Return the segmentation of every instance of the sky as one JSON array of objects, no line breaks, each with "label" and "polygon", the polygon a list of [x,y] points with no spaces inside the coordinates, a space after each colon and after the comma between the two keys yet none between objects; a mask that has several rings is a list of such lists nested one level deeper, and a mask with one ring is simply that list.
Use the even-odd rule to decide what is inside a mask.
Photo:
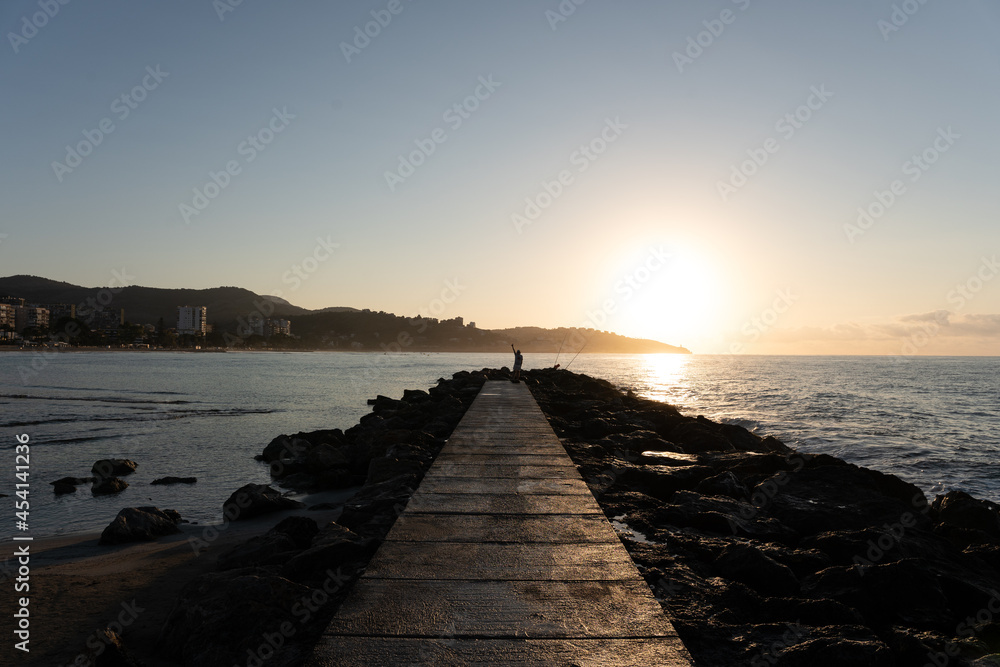
[{"label": "sky", "polygon": [[312,309],[342,306],[474,321],[480,328],[585,326],[721,354],[1000,354],[1000,234],[996,160],[1000,152],[1000,5],[974,0],[787,2],[744,0],[697,2],[562,0],[193,1],[5,0],[0,6],[0,115],[2,122],[0,275],[29,274],[86,286],[213,287],[232,284]]}]

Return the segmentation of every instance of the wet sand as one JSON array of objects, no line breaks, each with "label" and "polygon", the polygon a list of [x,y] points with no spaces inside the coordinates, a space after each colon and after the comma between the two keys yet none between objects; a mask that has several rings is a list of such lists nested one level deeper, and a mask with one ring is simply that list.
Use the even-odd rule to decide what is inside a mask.
[{"label": "wet sand", "polygon": [[[176,664],[158,657],[157,642],[160,631],[172,608],[178,592],[189,580],[215,569],[217,558],[238,543],[265,532],[287,516],[300,515],[312,518],[321,526],[339,517],[340,509],[317,511],[300,510],[274,513],[248,520],[215,527],[218,532],[214,540],[204,539],[214,535],[207,525],[181,524],[181,533],[161,538],[157,541],[110,546],[98,545],[100,532],[46,538],[27,543],[31,545],[30,593],[14,592],[16,572],[11,569],[0,583],[0,607],[3,611],[0,632],[4,639],[0,654],[2,664],[47,667],[72,664],[90,642],[95,645],[94,631],[122,622],[127,647],[149,667],[158,667]],[[15,649],[13,610],[17,609],[17,598],[30,595],[30,654]],[[14,557],[15,544],[7,539],[3,555],[16,567]],[[310,504],[327,502],[340,493],[311,496]]]}]

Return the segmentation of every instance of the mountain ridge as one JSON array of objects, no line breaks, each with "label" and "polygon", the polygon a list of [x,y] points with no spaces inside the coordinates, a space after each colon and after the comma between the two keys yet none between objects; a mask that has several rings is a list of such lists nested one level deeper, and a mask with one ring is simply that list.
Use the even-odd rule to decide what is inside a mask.
[{"label": "mountain ridge", "polygon": [[531,326],[489,330],[463,326],[457,318],[440,322],[435,320],[341,306],[312,310],[296,306],[284,299],[258,294],[244,288],[225,286],[201,289],[131,286],[90,288],[37,276],[17,275],[0,278],[0,295],[22,298],[31,303],[64,303],[92,307],[95,302],[111,309],[125,309],[125,319],[133,324],[156,324],[162,318],[168,328],[175,324],[178,305],[207,306],[208,322],[218,331],[236,331],[250,319],[262,318],[289,319],[295,336],[303,336],[317,346],[335,349],[389,349],[495,351],[505,351],[513,343],[528,353],[575,353],[581,351],[616,353],[691,353],[686,348],[648,339],[632,338],[613,333],[575,327],[544,328]]}]

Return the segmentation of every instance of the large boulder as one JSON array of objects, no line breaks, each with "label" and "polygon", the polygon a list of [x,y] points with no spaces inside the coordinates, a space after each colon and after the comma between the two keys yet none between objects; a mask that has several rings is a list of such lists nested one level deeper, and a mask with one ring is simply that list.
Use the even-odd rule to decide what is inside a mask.
[{"label": "large boulder", "polygon": [[127,459],[101,459],[94,463],[91,470],[97,477],[110,477],[134,473],[138,464],[134,461]]},{"label": "large boulder", "polygon": [[220,570],[226,570],[246,567],[280,565],[310,546],[313,538],[319,530],[315,521],[305,517],[287,517],[264,535],[254,537],[232,548],[218,558],[217,565]]},{"label": "large boulder", "polygon": [[940,522],[947,525],[967,530],[979,531],[994,539],[1000,539],[1000,515],[995,504],[985,501],[976,499],[962,491],[951,491],[944,495],[936,497],[932,505],[932,510]]},{"label": "large boulder", "polygon": [[64,477],[50,483],[56,495],[76,492],[76,486],[96,481],[94,477],[78,478],[74,477]]},{"label": "large boulder", "polygon": [[225,517],[232,521],[244,520],[267,513],[306,507],[303,503],[285,497],[278,491],[267,485],[248,484],[235,491],[223,504],[223,513]]},{"label": "large boulder", "polygon": [[161,536],[180,532],[177,525],[182,517],[174,510],[161,510],[155,507],[129,507],[121,510],[109,526],[103,530],[99,544],[116,544],[141,541],[151,541]]}]

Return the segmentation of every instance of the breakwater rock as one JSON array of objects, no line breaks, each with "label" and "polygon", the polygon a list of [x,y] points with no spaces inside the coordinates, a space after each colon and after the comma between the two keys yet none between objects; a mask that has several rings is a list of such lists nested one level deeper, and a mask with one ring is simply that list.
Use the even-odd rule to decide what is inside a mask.
[{"label": "breakwater rock", "polygon": [[955,490],[930,502],[920,489],[894,476],[850,464],[828,455],[796,452],[772,437],[760,437],[740,427],[682,415],[671,406],[623,393],[607,382],[564,371],[540,370],[525,374],[529,387],[632,556],[699,665],[858,666],[1000,666],[1000,514],[996,505]]},{"label": "breakwater rock", "polygon": [[[380,396],[369,401],[373,410],[348,431],[333,429],[278,436],[256,458],[270,466],[273,479],[286,488],[312,491],[357,486],[359,490],[345,503],[338,520],[321,526],[308,517],[288,517],[262,535],[247,540],[218,556],[215,572],[198,577],[182,587],[159,638],[162,654],[184,665],[205,666],[236,664],[299,665],[304,661],[341,602],[369,562],[444,443],[478,393],[487,375],[462,371],[449,380],[441,379],[430,391],[407,390],[400,400]],[[226,502],[230,517],[242,491],[246,497],[252,489],[244,486]],[[269,498],[286,499],[269,487],[254,487]]]}]

